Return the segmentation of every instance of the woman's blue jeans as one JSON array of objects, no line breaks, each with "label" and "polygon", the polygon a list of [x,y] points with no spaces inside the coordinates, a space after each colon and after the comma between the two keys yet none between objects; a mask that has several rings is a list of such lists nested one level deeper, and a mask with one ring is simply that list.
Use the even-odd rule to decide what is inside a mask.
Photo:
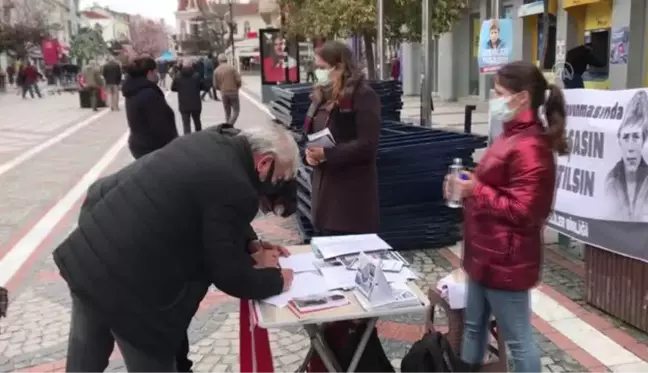
[{"label": "woman's blue jeans", "polygon": [[[484,359],[489,338],[489,322],[491,314],[495,316],[497,323],[498,333],[502,333],[508,352],[508,364],[511,372],[541,372],[540,358],[538,350],[533,339],[533,329],[531,323],[531,312],[530,291],[505,291],[488,288],[469,279],[467,293],[467,303],[464,318],[464,330],[461,351],[461,358],[463,362],[470,364],[481,364]],[[507,351],[499,351],[503,354]]]}]

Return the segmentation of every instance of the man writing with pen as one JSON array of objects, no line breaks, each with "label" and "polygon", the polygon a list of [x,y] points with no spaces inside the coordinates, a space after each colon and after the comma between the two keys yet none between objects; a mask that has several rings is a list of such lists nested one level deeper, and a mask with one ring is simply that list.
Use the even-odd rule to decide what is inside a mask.
[{"label": "man writing with pen", "polygon": [[66,370],[72,372],[105,370],[116,341],[128,371],[170,372],[188,370],[177,363],[187,329],[210,284],[229,295],[241,299],[242,306],[280,293],[290,288],[293,278],[292,270],[278,268],[278,256],[287,252],[283,247],[258,241],[250,224],[260,210],[282,214],[294,212],[291,206],[296,198],[295,175],[300,162],[299,150],[291,134],[279,126],[266,125],[247,129],[231,137],[216,129],[210,129],[176,139],[165,147],[140,158],[114,174],[100,179],[90,187],[82,207],[77,226],[54,252],[54,260],[71,291],[72,311]]}]

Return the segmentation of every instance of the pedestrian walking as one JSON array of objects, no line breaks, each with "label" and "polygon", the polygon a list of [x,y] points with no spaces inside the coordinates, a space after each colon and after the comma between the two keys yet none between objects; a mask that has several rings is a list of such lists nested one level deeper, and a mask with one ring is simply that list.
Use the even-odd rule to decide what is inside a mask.
[{"label": "pedestrian walking", "polygon": [[8,79],[9,86],[13,86],[15,83],[16,72],[15,67],[13,63],[10,63],[7,67],[6,72]]},{"label": "pedestrian walking", "polygon": [[28,91],[31,97],[31,98],[35,98],[35,93],[39,98],[43,98],[38,85],[38,81],[42,78],[42,74],[35,68],[31,62],[26,61],[22,70],[22,98],[25,99]]},{"label": "pedestrian walking", "polygon": [[125,98],[126,113],[130,132],[128,143],[132,155],[136,159],[162,148],[173,140],[178,137],[175,121],[175,114],[167,102],[164,94],[157,84],[159,77],[155,60],[149,57],[137,57],[126,68],[127,76],[122,86],[122,93]]},{"label": "pedestrian walking", "polygon": [[201,91],[205,90],[204,81],[201,75],[195,71],[192,66],[185,66],[180,72],[179,76],[174,79],[171,86],[172,91],[177,92],[178,100],[178,107],[181,115],[183,128],[185,135],[191,133],[191,121],[193,120],[195,131],[200,131],[202,127],[200,116],[201,116],[202,106]]},{"label": "pedestrian walking", "polygon": [[109,61],[103,66],[102,72],[103,78],[105,82],[109,100],[110,102],[110,107],[112,111],[119,111],[119,91],[122,80],[122,70],[120,65],[115,59],[111,57]]},{"label": "pedestrian walking", "polygon": [[7,75],[4,69],[0,65],[0,92],[6,92],[6,87]]},{"label": "pedestrian walking", "polygon": [[219,57],[219,67],[215,70],[213,80],[214,87],[221,92],[222,102],[225,113],[227,123],[233,126],[236,122],[240,112],[239,90],[242,84],[240,73],[236,69],[236,68],[227,62],[227,57],[222,53]]},{"label": "pedestrian walking", "polygon": [[100,93],[100,90],[103,86],[103,79],[100,70],[97,65],[96,61],[92,61],[84,67],[82,75],[84,80],[85,88],[89,95],[90,100],[90,104],[93,111],[98,111],[98,101]]},{"label": "pedestrian walking", "polygon": [[162,89],[166,89],[166,83],[168,71],[168,65],[166,61],[165,61],[160,60],[158,64],[159,81],[159,85]]},{"label": "pedestrian walking", "polygon": [[204,91],[201,96],[201,99],[205,100],[204,99],[207,94],[215,101],[219,101],[215,88],[213,84],[213,77],[215,69],[216,64],[214,64],[214,57],[210,52],[204,62],[204,76],[203,74],[204,81]]},{"label": "pedestrian walking", "polygon": [[308,58],[306,61],[306,67],[307,71],[306,82],[309,83],[315,83],[317,82],[317,78],[315,74],[316,66],[315,68],[315,63],[313,58]]}]

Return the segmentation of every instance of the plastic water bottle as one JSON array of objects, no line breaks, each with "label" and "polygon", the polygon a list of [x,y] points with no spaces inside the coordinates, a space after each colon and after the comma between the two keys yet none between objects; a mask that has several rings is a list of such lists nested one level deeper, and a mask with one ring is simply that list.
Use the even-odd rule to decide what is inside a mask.
[{"label": "plastic water bottle", "polygon": [[449,167],[449,186],[450,188],[449,193],[449,197],[446,203],[448,207],[453,208],[462,208],[462,202],[461,191],[457,186],[455,181],[459,179],[465,180],[467,179],[466,175],[461,173],[464,169],[461,158],[454,158],[453,163]]}]

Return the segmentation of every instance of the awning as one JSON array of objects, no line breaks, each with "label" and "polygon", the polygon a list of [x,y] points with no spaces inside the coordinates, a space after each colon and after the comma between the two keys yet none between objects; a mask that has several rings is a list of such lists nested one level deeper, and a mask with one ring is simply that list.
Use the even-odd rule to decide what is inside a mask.
[{"label": "awning", "polygon": [[523,17],[540,14],[544,13],[544,1],[540,0],[529,3],[523,4],[518,8],[518,17]]},{"label": "awning", "polygon": [[597,3],[601,2],[601,0],[563,0],[563,8],[566,9],[572,7]]}]

